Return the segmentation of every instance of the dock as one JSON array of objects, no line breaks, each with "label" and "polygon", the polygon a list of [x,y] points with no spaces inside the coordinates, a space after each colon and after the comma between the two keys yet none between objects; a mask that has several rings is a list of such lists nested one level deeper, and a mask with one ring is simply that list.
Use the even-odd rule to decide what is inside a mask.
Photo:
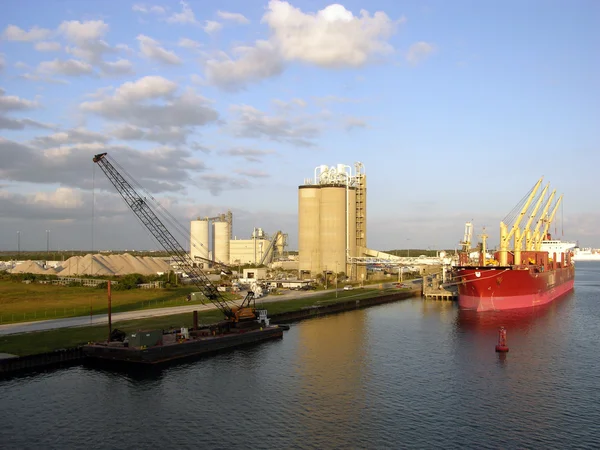
[{"label": "dock", "polygon": [[440,273],[437,273],[429,275],[423,277],[423,298],[430,299],[452,301],[456,300],[458,296],[457,290],[450,287],[445,286],[445,281],[443,275]]}]

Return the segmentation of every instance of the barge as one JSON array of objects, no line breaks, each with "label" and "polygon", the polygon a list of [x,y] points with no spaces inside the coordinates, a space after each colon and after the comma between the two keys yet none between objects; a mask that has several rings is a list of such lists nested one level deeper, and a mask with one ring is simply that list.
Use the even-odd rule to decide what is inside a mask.
[{"label": "barge", "polygon": [[86,358],[96,360],[100,362],[117,362],[136,365],[155,365],[193,357],[197,357],[221,351],[259,343],[282,338],[283,334],[283,328],[276,325],[268,325],[257,328],[243,329],[231,329],[219,333],[210,331],[210,329],[188,330],[184,328],[178,331],[163,334],[161,330],[139,331],[128,336],[129,340],[112,342],[92,343],[83,346],[83,352]]}]

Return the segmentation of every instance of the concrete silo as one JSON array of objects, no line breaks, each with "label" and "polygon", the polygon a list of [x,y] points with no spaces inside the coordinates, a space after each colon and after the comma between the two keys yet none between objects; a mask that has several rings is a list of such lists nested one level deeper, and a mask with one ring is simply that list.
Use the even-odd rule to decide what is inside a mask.
[{"label": "concrete silo", "polygon": [[[205,268],[207,267],[207,261],[209,258],[209,223],[208,219],[202,219],[198,218],[197,220],[192,220],[190,226],[190,255],[193,261],[198,263],[200,267]],[[195,260],[196,255],[197,256],[205,260]]]},{"label": "concrete silo", "polygon": [[214,222],[214,259],[216,262],[220,262],[224,264],[230,264],[230,238],[229,223],[224,221],[225,222]]},{"label": "concrete silo", "polygon": [[366,245],[366,180],[361,162],[355,164],[354,174],[351,166],[340,164],[333,166],[322,165],[315,168],[314,179],[305,180],[305,184],[299,187],[299,269],[301,277],[314,276],[325,271],[332,272],[343,272],[357,279],[357,269],[352,270],[352,257],[363,256]]},{"label": "concrete silo", "polygon": [[320,240],[321,262],[322,270],[334,272],[345,271],[347,237],[346,220],[346,186],[324,185],[321,188],[320,217]]},{"label": "concrete silo", "polygon": [[299,210],[298,219],[299,233],[298,237],[299,259],[299,266],[300,274],[308,274],[320,272],[321,261],[320,244],[320,215],[321,187],[317,185],[305,185],[299,187],[298,194],[298,204]]}]

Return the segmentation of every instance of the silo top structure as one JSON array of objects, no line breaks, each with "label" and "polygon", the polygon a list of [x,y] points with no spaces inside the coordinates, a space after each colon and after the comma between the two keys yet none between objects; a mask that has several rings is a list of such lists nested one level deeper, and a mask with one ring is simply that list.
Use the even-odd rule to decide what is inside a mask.
[{"label": "silo top structure", "polygon": [[354,276],[349,259],[363,253],[366,246],[366,179],[362,163],[355,163],[354,167],[342,163],[333,166],[321,165],[314,168],[314,179],[305,179],[305,184],[299,187],[299,268],[301,276],[312,276],[325,272],[342,272]]}]

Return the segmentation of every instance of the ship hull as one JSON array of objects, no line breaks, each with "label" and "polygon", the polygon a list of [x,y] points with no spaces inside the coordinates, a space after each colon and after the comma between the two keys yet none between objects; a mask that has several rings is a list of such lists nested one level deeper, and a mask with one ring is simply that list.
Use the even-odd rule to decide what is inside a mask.
[{"label": "ship hull", "polygon": [[536,268],[490,267],[458,267],[456,273],[459,294],[458,301],[459,309],[481,311],[498,311],[533,307],[549,303],[572,290],[574,283],[574,266],[545,271],[540,271]]}]

